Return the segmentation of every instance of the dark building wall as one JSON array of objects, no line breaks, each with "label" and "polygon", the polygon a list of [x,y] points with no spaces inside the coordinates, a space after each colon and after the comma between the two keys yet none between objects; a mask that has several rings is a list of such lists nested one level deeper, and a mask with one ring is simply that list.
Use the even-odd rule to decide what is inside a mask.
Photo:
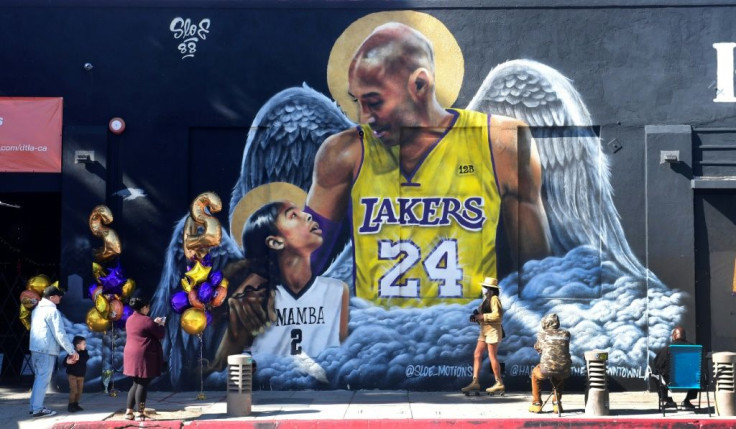
[{"label": "dark building wall", "polygon": [[[444,23],[458,42],[464,56],[464,79],[455,107],[466,106],[492,67],[511,59],[531,59],[550,66],[566,76],[581,95],[599,132],[602,148],[610,162],[614,203],[633,253],[669,286],[689,294],[683,321],[706,344],[723,349],[736,335],[732,324],[710,324],[711,293],[697,292],[695,280],[709,277],[707,289],[718,288],[721,297],[733,274],[725,265],[736,253],[722,248],[720,267],[707,276],[700,271],[710,269],[707,260],[696,266],[694,253],[710,253],[709,243],[698,239],[706,232],[721,237],[733,231],[728,188],[715,197],[721,216],[711,227],[707,207],[712,198],[689,187],[697,166],[686,156],[690,127],[736,128],[735,103],[716,103],[716,42],[736,42],[736,7],[723,3],[700,5],[674,1],[663,4],[588,2],[459,3],[448,5],[431,2],[384,3],[324,2],[208,2],[188,1],[99,3],[78,1],[48,5],[44,2],[17,2],[1,7],[0,96],[60,96],[64,98],[64,151],[62,179],[62,278],[78,273],[86,286],[92,279],[86,252],[100,243],[89,234],[87,218],[92,207],[106,203],[115,213],[114,227],[123,241],[122,260],[130,277],[137,279],[139,287],[152,292],[161,275],[165,253],[175,222],[184,215],[193,197],[203,191],[214,190],[226,200],[238,176],[246,134],[259,108],[278,91],[304,83],[327,95],[326,69],[331,47],[346,27],[366,14],[382,10],[412,9],[430,14]],[[197,42],[193,57],[183,58],[169,24],[177,17],[211,21],[208,34]],[[660,150],[671,149],[669,137],[654,138],[648,125],[684,125],[677,144],[690,171],[664,170],[657,158]],[[95,150],[95,164],[74,164],[74,150]],[[126,131],[118,137],[107,130],[108,121],[115,116],[125,119]],[[114,194],[126,188],[144,189],[147,198],[127,200]],[[6,191],[24,191],[27,185],[0,177]],[[674,187],[678,190],[671,200],[663,192]],[[217,216],[227,226],[227,209]],[[82,311],[71,317],[81,322]]]}]

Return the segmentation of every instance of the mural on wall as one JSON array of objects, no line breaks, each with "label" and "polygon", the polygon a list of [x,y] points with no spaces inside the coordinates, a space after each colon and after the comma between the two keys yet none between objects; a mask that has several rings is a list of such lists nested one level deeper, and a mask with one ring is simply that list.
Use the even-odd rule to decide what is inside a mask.
[{"label": "mural on wall", "polygon": [[[330,97],[304,86],[283,89],[264,104],[254,119],[244,148],[240,175],[230,195],[228,228],[223,228],[221,245],[210,249],[211,266],[230,280],[228,301],[212,310],[212,321],[200,336],[184,332],[170,303],[191,263],[182,244],[186,215],[174,227],[151,314],[169,316],[165,345],[170,367],[167,379],[175,388],[199,385],[200,349],[205,357],[205,385],[222,388],[226,383],[225,356],[249,349],[258,363],[254,386],[269,389],[381,389],[455,390],[469,383],[479,327],[467,319],[480,302],[483,277],[501,275],[500,262],[505,257],[518,269],[499,279],[506,337],[499,348],[499,357],[506,365],[507,385],[526,379],[539,357],[532,347],[543,316],[554,311],[572,335],[573,376],[585,375],[584,351],[595,349],[609,350],[609,373],[620,378],[643,378],[648,358],[662,345],[684,312],[686,295],[661,283],[633,254],[624,235],[612,197],[609,166],[583,98],[561,72],[530,59],[509,61],[493,67],[467,107],[453,110],[466,69],[460,49],[449,30],[433,16],[411,11],[373,13],[354,22],[335,43],[327,68]],[[491,382],[485,364],[482,385]]]},{"label": "mural on wall", "polygon": [[[496,273],[496,230],[500,222],[520,270],[500,280],[506,336],[498,351],[508,376],[527,376],[538,358],[532,347],[541,317],[554,311],[572,334],[573,375],[584,375],[583,351],[609,349],[611,374],[623,378],[643,377],[648,358],[682,315],[684,292],[670,290],[640,263],[629,248],[613,204],[608,163],[582,97],[560,72],[531,60],[511,60],[492,69],[466,110],[518,119],[530,125],[533,139],[512,131],[519,148],[503,148],[503,127],[514,127],[514,121],[497,122],[459,110],[445,110],[430,130],[403,129],[417,119],[408,98],[428,103],[423,108],[452,105],[462,79],[462,58],[446,28],[431,16],[415,12],[390,12],[368,15],[349,27],[333,48],[328,73],[335,102],[306,86],[283,90],[266,103],[255,118],[244,151],[241,175],[233,190],[230,206],[230,233],[225,232],[215,265],[225,271],[240,264],[242,284],[231,286],[230,317],[218,317],[202,339],[210,352],[208,383],[224,385],[223,356],[250,349],[258,362],[255,386],[274,389],[333,388],[457,389],[472,376],[472,355],[479,329],[467,320],[480,301],[480,280]],[[170,323],[166,346],[170,350],[171,382],[180,386],[199,349],[199,338],[182,333],[177,323]],[[182,221],[174,231],[153,314],[168,313],[169,297],[186,265],[181,248]],[[300,221],[311,263],[291,254],[297,253],[279,219],[289,213]],[[341,328],[331,330],[338,338],[306,352],[312,341],[305,332],[316,324],[338,325],[350,312],[347,337]],[[255,233],[260,249],[250,249],[247,222],[262,224],[266,218],[268,232]],[[405,150],[423,138],[440,141],[419,156]],[[293,184],[308,193],[305,211],[300,210],[305,196],[284,194],[281,181]],[[376,27],[389,22],[403,23],[421,33],[388,24],[361,43]],[[279,332],[268,348],[257,345],[259,337],[275,337],[268,332]],[[342,284],[350,286],[350,308],[343,304]],[[488,125],[495,136],[492,154],[488,147]],[[316,296],[312,292],[323,282],[334,282]],[[274,279],[304,287],[292,291]],[[265,236],[284,241],[269,248]],[[320,273],[321,277],[305,286],[303,280]],[[363,114],[345,115],[356,105]],[[264,194],[245,204],[251,192]],[[413,92],[402,85],[413,77]],[[393,68],[409,67],[410,73],[395,72]],[[436,84],[436,95],[422,86]],[[289,203],[262,204],[291,199]]]}]

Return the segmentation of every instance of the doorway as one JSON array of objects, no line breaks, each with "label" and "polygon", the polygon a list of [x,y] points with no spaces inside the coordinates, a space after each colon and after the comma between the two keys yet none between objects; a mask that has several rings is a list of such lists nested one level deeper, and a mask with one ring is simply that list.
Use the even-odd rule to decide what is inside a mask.
[{"label": "doorway", "polygon": [[0,234],[0,305],[2,309],[0,316],[0,353],[2,357],[0,380],[4,383],[19,384],[29,372],[25,358],[28,353],[28,332],[19,320],[19,295],[25,288],[27,280],[36,275],[45,274],[53,281],[59,279],[59,272],[61,224],[61,197],[59,192],[40,192],[38,193],[0,193]]}]

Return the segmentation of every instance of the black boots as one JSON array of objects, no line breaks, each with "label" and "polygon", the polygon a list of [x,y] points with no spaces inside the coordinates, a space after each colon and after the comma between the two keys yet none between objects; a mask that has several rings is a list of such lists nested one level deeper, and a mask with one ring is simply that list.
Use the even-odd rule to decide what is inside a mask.
[{"label": "black boots", "polygon": [[73,412],[83,411],[83,408],[79,406],[78,402],[73,402],[75,403],[69,403],[67,408],[68,412],[75,413]]}]

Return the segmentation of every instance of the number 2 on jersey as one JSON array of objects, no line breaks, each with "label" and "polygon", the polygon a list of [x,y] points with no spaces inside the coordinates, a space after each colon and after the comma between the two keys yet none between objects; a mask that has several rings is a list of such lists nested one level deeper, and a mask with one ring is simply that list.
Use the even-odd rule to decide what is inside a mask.
[{"label": "number 2 on jersey", "polygon": [[290,354],[293,355],[297,355],[301,354],[302,349],[301,345],[302,339],[303,341],[302,334],[302,329],[292,329],[290,335],[291,339],[292,339],[291,343],[291,347]]},{"label": "number 2 on jersey", "polygon": [[[415,298],[421,297],[420,292],[421,278],[406,278],[403,284],[399,284],[399,280],[421,260],[421,250],[416,244],[409,240],[396,242],[388,240],[389,241],[379,241],[378,260],[398,260],[379,280],[379,297],[384,298],[396,297]],[[459,267],[457,241],[452,239],[441,240],[435,248],[431,250],[422,263],[425,272],[428,278],[439,283],[438,292],[438,297],[445,298],[457,298],[462,297],[462,286],[463,270]]]}]

